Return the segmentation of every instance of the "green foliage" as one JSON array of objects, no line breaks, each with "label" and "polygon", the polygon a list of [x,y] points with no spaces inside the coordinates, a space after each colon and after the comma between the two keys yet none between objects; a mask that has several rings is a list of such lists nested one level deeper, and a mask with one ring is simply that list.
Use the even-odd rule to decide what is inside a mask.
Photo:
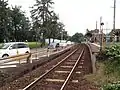
[{"label": "green foliage", "polygon": [[[104,72],[101,74],[99,73],[101,72],[97,73],[101,75],[101,77],[99,79],[103,82],[101,88],[101,90],[120,90],[120,82],[118,82],[120,78],[120,45],[119,45],[113,44],[115,45],[110,46],[105,49],[105,51],[102,51],[99,55],[100,59],[101,58],[105,60],[101,62],[104,63],[102,70]],[[119,83],[114,83],[113,85],[113,82],[117,82]]]},{"label": "green foliage", "polygon": [[[31,28],[29,20],[25,15],[25,13],[21,10],[21,6],[17,6],[10,8],[8,5],[8,0],[0,0],[0,42],[3,42],[4,40],[5,39],[8,43],[11,39],[13,41],[17,40],[15,41],[23,41],[28,40],[28,39],[27,35],[30,33],[27,31],[30,31],[30,26]],[[32,39],[32,35],[30,38]]]},{"label": "green foliage", "polygon": [[102,90],[120,90],[120,84],[118,83],[114,84],[108,84],[103,86]]},{"label": "green foliage", "polygon": [[105,54],[107,57],[107,61],[105,61],[105,72],[106,76],[108,74],[114,73],[113,74],[117,73],[115,74],[120,75],[120,45],[115,45],[117,44],[113,45],[109,47],[108,46],[105,50]]},{"label": "green foliage", "polygon": [[106,75],[111,74],[115,74],[120,75],[120,61],[118,60],[113,60],[115,61],[108,60],[110,61],[106,61],[105,64],[105,69],[104,74]]},{"label": "green foliage", "polygon": [[33,31],[34,29],[37,33],[38,38],[42,32],[43,34],[43,42],[45,38],[48,38],[49,40],[49,44],[50,42],[50,38],[56,39],[60,39],[62,38],[67,39],[67,34],[65,30],[64,32],[64,24],[58,21],[59,19],[58,15],[53,11],[52,5],[54,4],[53,0],[36,0],[36,4],[34,4],[33,8],[32,6],[31,15],[33,23]]},{"label": "green foliage", "polygon": [[52,4],[53,4],[55,3],[51,1],[53,0],[36,0],[36,4],[33,5],[35,6],[33,6],[31,11],[31,15],[33,22],[33,31],[34,29],[37,33],[37,36],[41,36],[38,34],[43,33],[43,38],[44,40],[45,36],[49,36],[50,37],[51,32],[51,28],[50,28],[52,24],[51,24],[53,19],[52,16],[53,11],[52,10]]},{"label": "green foliage", "polygon": [[30,26],[29,19],[26,17],[25,16],[23,11],[21,11],[21,7],[20,6],[19,6],[12,7],[12,8],[11,12],[12,10],[11,16],[12,24],[12,28],[10,29],[14,32],[11,32],[13,35],[14,36],[10,39],[14,40],[14,39],[18,41],[23,41],[27,39],[28,39],[27,36],[28,33],[26,33],[30,30]]},{"label": "green foliage", "polygon": [[36,0],[36,5],[35,3],[33,7],[32,8],[31,12],[32,22],[33,20],[32,24],[30,23],[29,18],[25,16],[25,11],[24,13],[21,9],[21,6],[16,6],[8,7],[11,5],[8,5],[8,0],[0,0],[0,42],[3,42],[5,38],[6,43],[12,40],[13,41],[23,41],[23,42],[27,40],[28,41],[36,41],[36,39],[37,37],[37,40],[41,40],[44,44],[45,42],[45,38],[61,39],[61,35],[62,36],[60,32],[62,32],[63,30],[63,38],[66,39],[68,38],[67,35],[66,31],[64,31],[64,23],[58,22],[59,18],[57,14],[55,13],[54,12],[52,6],[55,3],[51,0]]},{"label": "green foliage", "polygon": [[73,42],[80,43],[83,41],[84,41],[84,35],[81,33],[75,33],[71,38],[72,43]]},{"label": "green foliage", "polygon": [[9,35],[10,21],[9,18],[10,20],[9,16],[10,18],[10,9],[8,7],[8,1],[6,0],[0,0],[0,41],[3,41],[3,39],[9,39],[7,38],[11,35]]},{"label": "green foliage", "polygon": [[34,48],[40,48],[41,47],[41,43],[39,42],[38,41],[36,45],[36,42],[28,42],[28,44],[31,49]]},{"label": "green foliage", "polygon": [[120,45],[115,45],[117,44],[113,45],[109,47],[108,47],[105,49],[106,53],[107,56],[111,59],[116,60],[120,59]]}]

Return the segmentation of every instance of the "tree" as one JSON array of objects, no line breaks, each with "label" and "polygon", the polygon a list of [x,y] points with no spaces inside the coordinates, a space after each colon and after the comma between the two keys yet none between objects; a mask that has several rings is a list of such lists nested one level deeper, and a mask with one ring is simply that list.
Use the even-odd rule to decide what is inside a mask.
[{"label": "tree", "polygon": [[[27,35],[33,31],[29,32],[31,27],[31,25],[29,19],[26,17],[24,12],[22,11],[20,6],[16,6],[11,8],[9,7],[8,6],[8,1],[2,0],[0,0],[0,42],[3,42],[5,40],[7,42],[11,40],[14,41],[12,40],[16,41],[14,40],[19,41],[24,41],[29,38],[27,37],[30,35]],[[32,36],[31,34],[31,38],[32,40]]]},{"label": "tree", "polygon": [[72,41],[71,38],[73,37],[68,35],[67,41]]},{"label": "tree", "polygon": [[50,42],[50,38],[53,38],[53,43],[55,38],[56,40],[59,33],[58,26],[58,20],[59,18],[54,12],[52,18],[51,16],[51,21],[49,22],[52,22],[48,24],[51,26],[48,27],[49,33],[49,44]]},{"label": "tree", "polygon": [[54,3],[50,0],[36,0],[36,4],[31,8],[34,10],[31,10],[31,15],[33,22],[33,24],[35,24],[36,21],[38,25],[37,25],[33,25],[37,27],[34,27],[39,30],[40,26],[41,28],[45,28],[45,25],[47,21],[51,15],[51,14],[53,12],[48,9],[52,7],[50,6]]},{"label": "tree", "polygon": [[32,7],[31,14],[31,15],[33,22],[34,30],[36,31],[36,35],[38,33],[43,33],[43,42],[46,35],[44,34],[50,31],[50,27],[52,14],[53,11],[49,9],[52,9],[52,6],[51,5],[55,3],[51,1],[53,0],[36,0],[36,4]]},{"label": "tree", "polygon": [[75,33],[71,38],[72,43],[73,42],[80,43],[83,41],[84,41],[84,35],[81,33]]},{"label": "tree", "polygon": [[0,0],[0,38],[1,36],[0,41],[1,43],[4,39],[8,41],[9,35],[10,37],[9,30],[8,31],[10,24],[9,18],[10,20],[9,12],[10,14],[10,8],[8,6],[8,1],[2,0]]},{"label": "tree", "polygon": [[61,40],[63,36],[63,33],[65,25],[61,22],[58,22],[58,28],[57,26],[58,31],[57,35],[57,39],[60,39]]},{"label": "tree", "polygon": [[27,39],[26,35],[28,34],[25,32],[29,31],[30,27],[30,23],[28,18],[26,17],[25,17],[24,13],[21,9],[21,6],[14,6],[16,7],[12,7],[12,11],[11,15],[12,21],[12,36],[13,34],[12,40],[21,41],[23,41]]},{"label": "tree", "polygon": [[[43,34],[43,38],[49,38],[49,44],[50,42],[50,38],[53,38],[53,41],[54,43],[54,39],[61,37],[61,33],[64,27],[64,24],[60,22],[58,22],[59,18],[54,12],[52,9],[52,4],[53,4],[55,3],[51,1],[53,0],[36,0],[36,4],[32,7],[31,14],[31,15],[33,22],[33,30],[35,30],[37,35],[37,36],[41,35],[42,32]],[[66,39],[66,36],[65,37]]]},{"label": "tree", "polygon": [[68,36],[67,31],[63,31],[63,39],[66,40],[68,39]]}]

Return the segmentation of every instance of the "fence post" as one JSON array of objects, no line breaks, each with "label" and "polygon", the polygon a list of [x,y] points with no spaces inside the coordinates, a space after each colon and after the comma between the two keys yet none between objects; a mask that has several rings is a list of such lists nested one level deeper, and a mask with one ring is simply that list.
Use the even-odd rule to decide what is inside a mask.
[{"label": "fence post", "polygon": [[31,52],[27,58],[27,63],[31,63]]}]

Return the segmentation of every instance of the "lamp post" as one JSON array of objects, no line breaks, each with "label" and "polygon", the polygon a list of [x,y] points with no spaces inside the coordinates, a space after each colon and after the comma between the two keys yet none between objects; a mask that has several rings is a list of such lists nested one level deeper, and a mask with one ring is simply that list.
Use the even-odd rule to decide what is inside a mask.
[{"label": "lamp post", "polygon": [[[114,0],[114,8],[113,21],[113,31],[115,31],[115,24],[116,12],[116,0]],[[115,35],[113,35],[113,44],[115,40]]]},{"label": "lamp post", "polygon": [[61,31],[60,34],[60,43],[62,41],[63,37],[63,31]]},{"label": "lamp post", "polygon": [[100,51],[102,51],[103,47],[103,27],[104,23],[102,21],[100,24],[101,28],[102,26],[101,30],[100,35],[101,33],[101,38],[100,43],[101,41],[100,46],[101,46]]},{"label": "lamp post", "polygon": [[41,33],[40,38],[41,43],[41,47],[42,49],[43,39],[43,33]]},{"label": "lamp post", "polygon": [[38,41],[37,36],[38,36],[37,33],[37,29],[36,31],[35,37],[36,41],[36,60],[37,58],[38,49],[37,51],[38,46],[38,42],[37,44]]}]

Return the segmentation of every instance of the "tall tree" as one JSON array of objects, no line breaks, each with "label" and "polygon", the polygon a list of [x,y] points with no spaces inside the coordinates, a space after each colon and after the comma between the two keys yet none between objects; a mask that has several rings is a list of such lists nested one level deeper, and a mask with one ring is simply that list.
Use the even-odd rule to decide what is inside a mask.
[{"label": "tall tree", "polygon": [[1,36],[0,41],[1,41],[5,40],[3,39],[8,40],[9,36],[9,31],[8,30],[10,21],[9,20],[9,16],[10,18],[9,14],[10,10],[8,6],[8,1],[2,0],[0,0],[0,38]]},{"label": "tall tree", "polygon": [[44,33],[43,34],[43,39],[45,35],[45,34],[47,31],[48,26],[47,28],[48,25],[45,25],[49,23],[49,19],[52,15],[51,14],[53,11],[49,9],[52,9],[52,6],[51,5],[55,3],[51,1],[53,0],[36,0],[36,4],[32,7],[31,14],[31,15],[33,22],[34,29],[37,30],[35,31],[39,33],[40,32]]},{"label": "tall tree", "polygon": [[12,7],[12,11],[11,15],[12,19],[12,30],[13,32],[12,33],[14,37],[13,36],[14,40],[18,41],[22,41],[26,39],[26,31],[29,31],[30,27],[30,23],[28,18],[24,16],[26,15],[24,13],[21,9],[21,6],[14,6],[16,7]]},{"label": "tall tree", "polygon": [[57,26],[58,33],[57,34],[57,38],[61,40],[63,38],[63,34],[65,25],[61,22],[58,22],[58,28]]},{"label": "tall tree", "polygon": [[49,20],[49,23],[45,24],[48,25],[47,27],[47,31],[46,35],[48,39],[49,37],[49,45],[51,41],[50,42],[50,38],[53,38],[53,43],[55,38],[56,39],[59,32],[58,29],[58,22],[57,22],[59,18],[58,17],[54,12],[53,15]]}]

